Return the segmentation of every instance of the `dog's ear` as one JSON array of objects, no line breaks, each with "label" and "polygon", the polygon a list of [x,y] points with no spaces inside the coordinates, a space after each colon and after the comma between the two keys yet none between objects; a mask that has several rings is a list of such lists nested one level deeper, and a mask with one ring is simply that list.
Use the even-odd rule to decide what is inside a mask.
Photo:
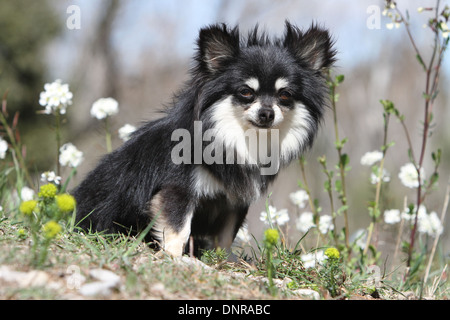
[{"label": "dog's ear", "polygon": [[286,21],[286,29],[284,41],[284,45],[295,57],[300,62],[305,62],[313,69],[319,71],[330,68],[335,61],[334,57],[336,53],[333,47],[333,42],[327,30],[319,28],[318,26],[313,24],[306,32],[302,32],[299,28]]},{"label": "dog's ear", "polygon": [[236,28],[229,30],[225,23],[220,25],[213,25],[209,27],[201,29],[199,34],[198,45],[199,53],[197,59],[203,70],[211,73],[215,73],[222,70],[239,52],[239,32],[237,26]]}]

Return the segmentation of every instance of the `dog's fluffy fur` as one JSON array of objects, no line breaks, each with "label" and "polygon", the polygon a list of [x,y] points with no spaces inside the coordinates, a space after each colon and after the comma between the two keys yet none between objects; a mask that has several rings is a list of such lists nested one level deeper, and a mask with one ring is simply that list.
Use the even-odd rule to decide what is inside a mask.
[{"label": "dog's fluffy fur", "polygon": [[[256,28],[245,37],[241,37],[238,28],[229,29],[225,24],[210,26],[200,30],[197,52],[189,81],[179,93],[163,118],[145,124],[133,134],[132,138],[118,149],[105,156],[74,192],[77,203],[77,222],[82,229],[111,232],[138,232],[153,223],[147,238],[172,255],[178,256],[182,254],[191,234],[197,247],[208,248],[212,246],[229,248],[244,220],[250,205],[264,193],[277,174],[262,175],[260,170],[268,165],[260,159],[249,160],[245,133],[248,129],[270,133],[277,128],[279,154],[276,171],[298,157],[312,144],[322,117],[327,91],[324,73],[333,64],[335,52],[328,32],[314,24],[304,32],[286,21],[285,33],[281,38],[271,39]],[[224,147],[224,155],[211,153],[225,159],[242,156],[246,163],[199,163],[192,160],[177,164],[172,159],[172,152],[179,143],[171,134],[180,128],[194,136],[194,121],[201,121],[202,134],[209,130],[211,145]],[[207,149],[207,141],[203,141],[202,150]],[[192,158],[195,151],[192,144]]]}]

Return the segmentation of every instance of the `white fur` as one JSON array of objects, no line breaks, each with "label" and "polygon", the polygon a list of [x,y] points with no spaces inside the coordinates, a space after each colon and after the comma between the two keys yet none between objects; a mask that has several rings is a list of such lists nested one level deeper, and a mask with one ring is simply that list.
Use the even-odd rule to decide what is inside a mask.
[{"label": "white fur", "polygon": [[160,246],[169,254],[176,257],[181,256],[190,234],[191,228],[191,222],[193,215],[193,211],[188,212],[185,218],[183,227],[177,232],[171,228],[166,219],[167,215],[164,211],[161,195],[159,194],[154,195],[150,202],[149,210],[154,216],[152,217],[153,221],[153,234],[160,239]]},{"label": "white fur", "polygon": [[260,85],[258,79],[256,78],[249,78],[245,83],[246,85],[255,91],[255,92],[259,90]]},{"label": "white fur", "polygon": [[[234,106],[232,103],[232,97],[230,96],[218,102],[211,106],[211,116],[213,121],[215,122],[214,131],[215,142],[220,145],[223,143],[225,147],[224,153],[226,152],[227,159],[232,159],[234,151],[235,149],[239,159],[244,160],[248,160],[249,154],[244,132],[251,127],[249,122],[245,120],[244,109],[238,106]],[[236,159],[232,162],[236,164]]]},{"label": "white fur", "polygon": [[197,196],[204,197],[212,197],[217,194],[224,191],[225,189],[222,183],[217,179],[209,172],[204,168],[198,165],[193,172],[193,176],[192,179]]},{"label": "white fur", "polygon": [[162,247],[166,252],[175,257],[181,257],[183,253],[186,244],[189,238],[191,231],[191,222],[193,215],[192,211],[187,214],[184,222],[184,226],[182,228],[179,232],[175,232],[169,229],[164,232],[164,238]]},{"label": "white fur", "polygon": [[297,103],[294,108],[287,113],[283,122],[279,127],[280,131],[280,140],[281,144],[280,149],[280,158],[282,162],[287,160],[292,153],[297,153],[299,149],[302,149],[307,141],[308,134],[311,128],[311,124],[312,120],[310,115],[305,106],[301,103]]},{"label": "white fur", "polygon": [[274,105],[273,107],[274,113],[274,120],[272,125],[273,127],[277,127],[279,125],[283,122],[284,118],[283,112],[282,112],[280,107],[278,105]]},{"label": "white fur", "polygon": [[281,77],[282,78],[278,78],[275,83],[275,87],[276,91],[280,91],[278,90],[285,88],[289,85],[289,83],[286,79]]},{"label": "white fur", "polygon": [[[262,129],[256,128],[249,123],[248,119],[256,116],[260,103],[256,102],[250,108],[245,111],[242,107],[233,105],[231,96],[212,105],[212,119],[215,123],[214,130],[215,130],[214,137],[218,143],[225,143],[227,158],[232,150],[236,150],[237,154],[240,159],[245,159],[245,163],[257,164],[259,160],[254,158],[246,139],[246,130],[251,129],[258,131]],[[279,148],[280,160],[285,163],[290,157],[290,155],[298,153],[298,151],[304,148],[306,144],[312,121],[311,117],[305,106],[301,103],[297,103],[292,110],[283,109],[276,105],[273,106],[275,114],[274,125],[270,130],[279,129]]]}]

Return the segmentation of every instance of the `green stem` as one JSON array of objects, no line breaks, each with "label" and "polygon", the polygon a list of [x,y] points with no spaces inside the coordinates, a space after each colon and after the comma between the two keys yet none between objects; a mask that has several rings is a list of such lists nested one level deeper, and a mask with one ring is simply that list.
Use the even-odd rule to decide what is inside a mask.
[{"label": "green stem", "polygon": [[342,162],[342,148],[341,141],[339,137],[338,122],[337,116],[336,97],[336,86],[335,82],[331,79],[331,74],[329,74],[330,90],[331,102],[332,106],[334,126],[337,149],[339,160],[339,167],[341,178],[342,189],[340,197],[341,202],[344,208],[343,212],[345,229],[345,243],[348,250],[350,253],[349,234],[349,228],[348,217],[347,202],[346,187],[345,172],[345,168]]},{"label": "green stem", "polygon": [[272,296],[276,295],[275,294],[275,289],[273,279],[273,271],[272,254],[272,250],[271,246],[266,246],[267,256],[267,276],[269,283],[269,290]]},{"label": "green stem", "polygon": [[[34,189],[34,184],[33,180],[32,180],[25,162],[24,158],[20,149],[20,145],[16,142],[15,136],[12,129],[8,124],[6,119],[3,113],[1,111],[0,114],[0,121],[5,129],[12,147],[14,151],[20,166],[24,174],[29,186]],[[2,106],[6,111],[6,101],[4,98],[3,102],[3,106]]]},{"label": "green stem", "polygon": [[112,150],[111,135],[109,125],[109,117],[107,117],[105,118],[105,122],[106,140],[106,148],[108,153],[110,153]]},{"label": "green stem", "polygon": [[60,122],[60,114],[58,110],[55,113],[55,125],[56,145],[56,174],[57,176],[61,176],[61,168],[60,164],[59,159],[61,144]]}]

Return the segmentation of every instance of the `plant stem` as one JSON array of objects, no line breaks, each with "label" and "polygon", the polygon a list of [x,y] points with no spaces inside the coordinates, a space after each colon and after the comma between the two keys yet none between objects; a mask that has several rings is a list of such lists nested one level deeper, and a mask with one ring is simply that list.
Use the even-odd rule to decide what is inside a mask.
[{"label": "plant stem", "polygon": [[109,125],[109,118],[108,115],[105,119],[105,123],[106,139],[106,148],[108,153],[110,153],[112,150],[111,135]]},{"label": "plant stem", "polygon": [[384,116],[384,132],[383,145],[382,149],[383,151],[383,155],[378,168],[378,179],[376,187],[375,202],[373,207],[372,218],[368,231],[368,236],[366,241],[366,245],[363,252],[366,255],[370,244],[374,228],[377,221],[379,208],[379,203],[381,192],[381,188],[383,175],[384,165],[386,154],[388,148],[387,141],[388,129],[389,125],[390,113],[385,111]]},{"label": "plant stem", "polygon": [[[433,246],[432,249],[426,269],[423,284],[426,284],[431,267],[431,266],[437,246],[440,236],[440,234],[437,234],[434,240]],[[442,225],[444,225],[444,222],[446,213],[448,206],[450,195],[450,177],[447,184],[446,194],[443,207],[441,214],[440,220]]]},{"label": "plant stem", "polygon": [[[435,90],[438,88],[434,84],[438,82],[441,59],[441,53],[438,61],[438,65],[436,68],[434,64],[436,56],[439,40],[439,32],[437,28],[434,30],[435,34],[433,52],[431,56],[429,64],[426,70],[425,98],[424,123],[420,156],[418,165],[416,167],[418,178],[417,200],[416,211],[413,228],[411,232],[408,254],[407,266],[410,267],[417,229],[418,223],[418,210],[424,199],[422,197],[422,178],[420,174],[420,169],[422,168],[428,139],[431,116],[432,105],[435,97]],[[433,85],[433,91],[430,92],[430,86],[431,74],[434,69],[435,71]],[[439,6],[440,0],[437,0],[435,11],[435,20],[437,21],[439,10]],[[408,24],[406,28],[410,35]],[[439,50],[440,54],[441,50]]]},{"label": "plant stem", "polygon": [[334,199],[332,189],[332,175],[327,169],[327,165],[325,156],[319,158],[319,162],[323,167],[325,175],[326,174],[328,182],[328,187],[326,188],[330,201],[331,210],[332,214],[332,218],[334,229],[333,236],[336,247],[338,245],[337,227],[336,222],[336,213],[334,203]]},{"label": "plant stem", "polygon": [[56,175],[59,176],[61,175],[61,169],[59,159],[60,150],[61,146],[61,142],[60,123],[60,115],[59,110],[56,110],[55,113],[55,125],[56,145]]},{"label": "plant stem", "polygon": [[348,250],[350,250],[349,239],[349,229],[348,218],[347,201],[346,188],[345,171],[345,167],[342,161],[342,148],[341,141],[339,137],[338,122],[337,116],[336,97],[336,86],[335,82],[331,79],[331,75],[329,73],[330,91],[331,101],[333,113],[334,124],[336,143],[337,147],[336,148],[338,153],[339,161],[339,167],[341,178],[342,188],[342,192],[339,198],[340,198],[342,204],[344,208],[343,212],[345,229],[345,243]]},{"label": "plant stem", "polygon": [[6,97],[3,97],[2,104],[2,110],[0,113],[0,121],[5,129],[18,161],[22,170],[25,175],[25,177],[29,186],[34,189],[35,188],[33,180],[32,180],[27,167],[22,153],[20,149],[20,146],[16,140],[13,130],[8,124],[4,114],[3,115],[3,110],[6,110]]},{"label": "plant stem", "polygon": [[307,180],[306,175],[304,163],[305,162],[304,158],[299,159],[304,186],[305,191],[307,192],[309,205],[315,217],[318,215],[317,209],[315,207],[314,202],[311,195]]},{"label": "plant stem", "polygon": [[269,290],[272,295],[274,295],[274,291],[273,274],[272,254],[272,252],[271,248],[266,247],[267,255],[267,275],[269,283]]},{"label": "plant stem", "polygon": [[[413,156],[411,142],[408,135],[407,137],[413,159],[413,161],[417,171],[419,185],[417,189],[417,194],[416,209],[414,223],[411,233],[408,254],[407,267],[410,267],[414,245],[418,222],[418,211],[425,198],[422,195],[422,178],[420,174],[420,169],[422,168],[429,134],[430,124],[432,117],[432,109],[434,100],[437,94],[437,86],[439,79],[440,69],[443,53],[448,43],[444,41],[444,45],[438,49],[439,45],[439,27],[431,27],[434,33],[434,40],[433,51],[428,66],[426,66],[411,33],[408,21],[404,17],[400,10],[396,6],[396,11],[404,23],[408,36],[416,54],[416,56],[426,73],[425,93],[424,94],[425,100],[423,130],[421,148],[418,164]],[[440,0],[435,1],[436,2],[434,23],[438,23]],[[432,85],[430,90],[432,72],[434,71]],[[437,63],[435,63],[436,56],[439,51],[439,55]],[[404,126],[403,120],[402,125]]]}]

